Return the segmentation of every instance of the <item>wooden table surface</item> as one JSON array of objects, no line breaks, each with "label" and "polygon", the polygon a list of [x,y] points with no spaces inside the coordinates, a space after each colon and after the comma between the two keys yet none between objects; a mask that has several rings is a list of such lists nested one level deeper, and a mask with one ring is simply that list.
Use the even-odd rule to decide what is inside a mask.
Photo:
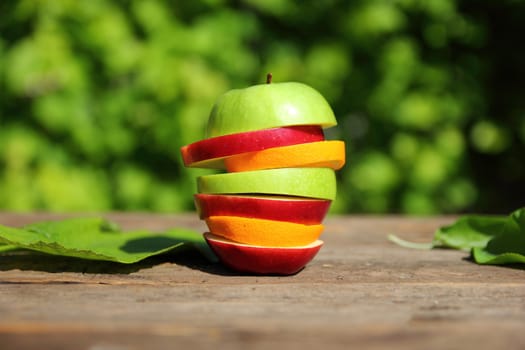
[{"label": "wooden table surface", "polygon": [[[169,256],[152,258],[138,264],[124,265],[34,254],[0,255],[0,349],[79,349],[104,350],[189,348],[270,349],[276,347],[290,349],[349,348],[362,349],[471,349],[525,349],[525,268],[518,267],[479,266],[470,261],[468,253],[449,250],[413,250],[397,246],[386,240],[389,232],[413,241],[429,241],[437,227],[455,221],[452,217],[417,218],[348,216],[327,218],[324,236],[325,245],[315,259],[297,275],[285,277],[239,275],[206,260],[195,252],[176,253]],[[127,229],[146,228],[158,230],[177,226],[205,230],[194,214],[176,215],[121,214],[106,214]],[[16,226],[39,220],[60,217],[43,214],[5,214],[0,214],[0,224]]]}]

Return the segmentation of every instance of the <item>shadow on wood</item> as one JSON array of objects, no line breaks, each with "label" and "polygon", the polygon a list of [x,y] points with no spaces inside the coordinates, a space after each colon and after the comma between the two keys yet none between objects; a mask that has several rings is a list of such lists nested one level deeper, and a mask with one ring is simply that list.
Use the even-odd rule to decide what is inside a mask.
[{"label": "shadow on wood", "polygon": [[26,250],[19,250],[8,252],[4,252],[0,254],[0,271],[18,270],[27,271],[37,271],[54,273],[70,272],[92,274],[130,274],[144,269],[148,269],[160,264],[169,263],[173,263],[189,267],[189,268],[217,274],[226,273],[220,264],[211,263],[207,260],[197,251],[193,249],[185,249],[174,252],[162,254],[148,258],[136,263],[126,264],[116,262],[92,260],[70,257],[58,256]]}]

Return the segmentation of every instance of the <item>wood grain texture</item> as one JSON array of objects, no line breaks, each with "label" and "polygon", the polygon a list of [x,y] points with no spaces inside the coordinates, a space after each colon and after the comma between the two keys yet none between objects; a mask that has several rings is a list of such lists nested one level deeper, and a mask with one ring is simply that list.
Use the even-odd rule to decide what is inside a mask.
[{"label": "wood grain texture", "polygon": [[[0,256],[0,349],[128,349],[185,347],[198,348],[266,349],[276,346],[291,349],[345,348],[374,349],[403,349],[416,348],[435,349],[494,348],[525,349],[525,270],[521,267],[478,266],[470,261],[468,253],[448,250],[421,251],[399,247],[386,240],[391,232],[412,241],[429,241],[437,227],[454,221],[454,217],[415,218],[414,217],[328,217],[323,237],[325,244],[318,256],[299,274],[287,277],[240,275],[207,261],[196,252],[188,251],[149,259],[133,265],[89,261],[38,254],[8,254]],[[205,227],[194,214],[179,215],[125,214],[114,213],[105,215],[128,229],[143,228],[159,230],[177,226],[204,231]],[[64,215],[32,214],[0,214],[0,223],[17,226],[42,219],[59,218]]]}]

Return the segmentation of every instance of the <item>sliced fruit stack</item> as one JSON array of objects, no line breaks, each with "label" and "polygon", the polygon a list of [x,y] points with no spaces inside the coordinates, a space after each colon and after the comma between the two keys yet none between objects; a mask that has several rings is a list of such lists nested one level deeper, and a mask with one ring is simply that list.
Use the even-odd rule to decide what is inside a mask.
[{"label": "sliced fruit stack", "polygon": [[315,256],[323,244],[319,238],[323,230],[322,222],[336,194],[336,180],[334,171],[341,168],[345,161],[345,142],[325,140],[323,129],[337,124],[332,110],[322,95],[307,85],[293,82],[271,84],[270,73],[266,84],[257,85],[244,89],[232,90],[221,96],[212,109],[208,123],[207,138],[183,147],[181,151],[185,166],[227,170],[225,173],[201,176],[197,180],[198,193],[195,197],[195,204],[200,218],[205,221],[210,231],[204,234],[205,239],[224,264],[238,271],[261,274],[276,274],[287,275],[297,273]]}]

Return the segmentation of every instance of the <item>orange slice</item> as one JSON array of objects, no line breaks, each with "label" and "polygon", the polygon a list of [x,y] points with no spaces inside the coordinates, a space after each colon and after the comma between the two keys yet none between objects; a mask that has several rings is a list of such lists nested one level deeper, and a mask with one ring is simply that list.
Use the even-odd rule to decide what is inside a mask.
[{"label": "orange slice", "polygon": [[274,247],[294,247],[307,245],[317,240],[321,234],[324,228],[322,224],[309,225],[280,221],[276,221],[264,219],[237,217],[233,216],[212,216],[206,219],[206,223],[211,233],[228,239],[237,242],[252,245]]},{"label": "orange slice", "polygon": [[321,141],[287,146],[270,148],[265,150],[243,153],[231,156],[224,160],[225,165],[228,172],[236,172],[267,169],[295,167],[322,167],[331,168],[335,170],[342,168],[345,163],[345,145],[343,141]]}]

